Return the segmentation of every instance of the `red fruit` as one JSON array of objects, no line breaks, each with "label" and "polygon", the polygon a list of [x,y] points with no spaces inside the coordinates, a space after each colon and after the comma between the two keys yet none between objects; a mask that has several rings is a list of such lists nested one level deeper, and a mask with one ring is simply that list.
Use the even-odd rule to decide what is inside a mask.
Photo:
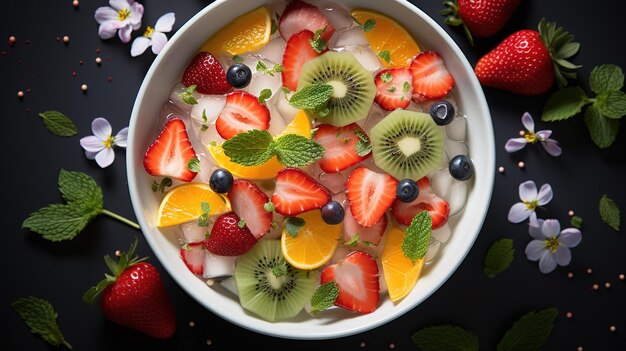
[{"label": "red fruit", "polygon": [[269,129],[270,113],[267,107],[259,102],[257,97],[244,91],[235,91],[227,95],[225,106],[215,123],[217,131],[223,139],[230,139],[239,133],[248,131],[253,129],[264,130]]},{"label": "red fruit", "polygon": [[[367,228],[362,226],[356,222],[349,207],[345,212],[345,216],[343,222],[344,228],[343,235],[343,239],[349,246],[361,251],[371,253],[375,252],[387,227],[387,216],[383,215],[373,226]],[[358,240],[354,240],[354,235],[358,235]]]},{"label": "red fruit", "polygon": [[281,72],[283,85],[291,91],[296,91],[297,89],[298,81],[302,66],[308,61],[321,55],[312,46],[310,42],[314,38],[314,33],[308,30],[304,30],[292,35],[287,42],[284,53],[282,64],[285,69]]},{"label": "red fruit", "polygon": [[211,53],[202,51],[196,54],[183,73],[182,82],[186,87],[193,85],[197,86],[196,91],[205,94],[225,94],[232,90],[232,86],[227,82],[226,73],[219,62]]},{"label": "red fruit", "polygon": [[445,23],[455,26],[462,25],[466,27],[466,33],[471,43],[473,43],[472,36],[479,37],[489,37],[494,35],[502,29],[513,13],[521,2],[521,0],[458,0],[453,2],[449,1],[444,3],[449,7],[440,13],[448,16]]},{"label": "red fruit", "polygon": [[299,0],[292,0],[284,11],[279,22],[279,30],[284,40],[289,40],[291,36],[304,30],[308,30],[314,33],[318,30],[326,27],[320,38],[328,42],[334,31],[334,29],[328,22],[326,18],[317,7]]},{"label": "red fruit", "polygon": [[176,319],[170,299],[162,283],[159,272],[154,266],[134,256],[134,252],[137,244],[136,240],[128,252],[123,254],[117,263],[107,255],[104,259],[114,275],[107,275],[107,278],[87,291],[82,298],[85,302],[94,303],[98,295],[102,292],[101,308],[105,317],[114,323],[134,329],[153,337],[163,339],[169,338],[174,334],[176,327]]},{"label": "red fruit", "polygon": [[313,140],[322,146],[325,150],[323,157],[318,161],[321,169],[327,173],[332,173],[344,170],[368,158],[372,153],[363,154],[368,151],[361,151],[361,156],[357,151],[357,145],[359,141],[359,135],[363,138],[367,138],[367,144],[369,139],[363,129],[355,123],[353,123],[342,127],[338,127],[327,124],[320,124],[315,134]]},{"label": "red fruit", "polygon": [[188,169],[187,165],[190,160],[198,157],[197,156],[189,139],[184,122],[179,118],[172,118],[167,121],[165,126],[156,139],[150,146],[145,153],[143,162],[145,170],[150,174],[156,176],[165,176],[188,182],[194,179],[197,173]]},{"label": "red fruit", "polygon": [[256,244],[257,240],[250,230],[247,226],[239,227],[240,218],[234,213],[229,213],[219,216],[213,225],[210,235],[205,241],[206,249],[214,254],[222,256],[238,256],[247,252]]},{"label": "red fruit", "polygon": [[409,104],[412,96],[412,76],[411,71],[407,68],[398,68],[394,69],[388,69],[380,71],[375,78],[375,82],[377,89],[375,101],[380,107],[386,110],[391,111],[399,108],[402,109],[406,108]]},{"label": "red fruit", "polygon": [[438,229],[447,223],[450,210],[448,202],[436,195],[431,189],[429,180],[426,176],[417,181],[419,189],[419,195],[415,200],[409,203],[405,203],[398,200],[394,201],[391,212],[398,222],[405,225],[410,225],[411,221],[419,212],[428,211],[432,221],[432,229]]},{"label": "red fruit", "polygon": [[293,216],[301,213],[320,208],[331,200],[330,192],[310,176],[298,168],[285,168],[277,173],[275,190],[272,196],[272,201],[277,212],[285,216]]},{"label": "red fruit", "polygon": [[431,51],[425,51],[418,54],[412,61],[410,68],[412,76],[412,97],[417,102],[440,99],[447,95],[454,85],[454,79],[447,69],[443,59],[438,53]]},{"label": "red fruit", "polygon": [[189,243],[183,246],[180,251],[180,255],[183,261],[187,267],[192,273],[200,275],[204,273],[204,262],[206,253],[204,249],[204,242],[199,242],[197,243]]},{"label": "red fruit", "polygon": [[273,213],[266,210],[264,205],[269,202],[268,196],[253,182],[246,180],[237,179],[233,183],[232,187],[228,194],[233,212],[245,222],[245,225],[256,239],[263,237],[270,228],[272,224]]},{"label": "red fruit", "polygon": [[339,294],[334,304],[345,309],[365,314],[373,312],[378,307],[379,301],[379,273],[377,263],[369,254],[358,251],[354,251],[335,264],[327,266],[322,272],[320,280],[321,285],[332,281],[336,282],[339,288]]},{"label": "red fruit", "polygon": [[398,181],[388,174],[378,173],[363,167],[359,167],[352,172],[349,176],[346,183],[346,193],[350,206],[351,211],[357,223],[364,227],[370,227],[377,223],[389,208],[396,197],[396,189]]}]

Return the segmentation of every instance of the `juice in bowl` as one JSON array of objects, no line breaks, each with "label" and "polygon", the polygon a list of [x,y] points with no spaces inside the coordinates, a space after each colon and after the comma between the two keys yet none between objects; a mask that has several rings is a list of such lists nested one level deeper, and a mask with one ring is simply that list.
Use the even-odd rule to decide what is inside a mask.
[{"label": "juice in bowl", "polygon": [[[141,89],[132,115],[130,139],[134,146],[128,155],[130,195],[142,228],[155,254],[178,283],[206,308],[239,325],[266,334],[288,338],[317,339],[345,336],[378,326],[409,311],[435,291],[451,275],[473,245],[488,207],[493,184],[494,152],[491,121],[484,97],[467,61],[444,31],[423,13],[406,2],[310,1],[238,2],[214,2],[185,25],[155,61]],[[318,304],[327,297],[333,304]]]}]

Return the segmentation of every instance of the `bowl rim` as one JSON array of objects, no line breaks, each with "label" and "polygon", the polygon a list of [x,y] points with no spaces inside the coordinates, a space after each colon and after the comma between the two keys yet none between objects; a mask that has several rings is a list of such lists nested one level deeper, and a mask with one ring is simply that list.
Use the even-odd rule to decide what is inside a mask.
[{"label": "bowl rim", "polygon": [[[288,339],[313,340],[320,340],[344,337],[371,330],[398,318],[422,303],[438,290],[457,270],[473,246],[484,224],[493,192],[495,176],[494,172],[481,173],[481,183],[484,187],[478,195],[485,204],[475,218],[478,224],[467,246],[455,256],[447,259],[452,260],[446,275],[439,278],[422,298],[410,305],[398,306],[396,311],[370,323],[339,331],[329,328],[327,332],[313,332],[306,335],[289,333],[289,329],[277,323],[281,328],[264,329],[259,318],[251,315],[251,321],[238,320],[206,303],[205,299],[188,287],[187,283],[172,265],[166,264],[168,260],[165,251],[161,250],[156,240],[147,230],[149,226],[143,215],[137,181],[138,177],[135,167],[143,162],[136,159],[133,150],[135,142],[140,109],[145,100],[146,92],[157,71],[171,50],[172,44],[185,35],[188,29],[195,25],[198,21],[206,16],[214,9],[225,4],[228,0],[216,0],[204,8],[187,21],[171,38],[168,43],[152,63],[144,78],[133,105],[129,126],[128,145],[126,163],[128,184],[132,206],[141,230],[152,251],[173,280],[194,300],[219,317],[245,329],[270,336]],[[477,94],[478,101],[473,101],[484,114],[485,122],[481,143],[487,143],[487,154],[480,154],[486,170],[492,170],[495,166],[495,138],[490,111],[483,90],[476,77],[473,73],[467,77]],[[459,61],[464,71],[473,72],[471,65],[461,50],[447,32],[428,15],[415,5],[405,0],[391,0],[404,7],[422,20],[438,34]],[[342,0],[333,0],[341,4]]]}]

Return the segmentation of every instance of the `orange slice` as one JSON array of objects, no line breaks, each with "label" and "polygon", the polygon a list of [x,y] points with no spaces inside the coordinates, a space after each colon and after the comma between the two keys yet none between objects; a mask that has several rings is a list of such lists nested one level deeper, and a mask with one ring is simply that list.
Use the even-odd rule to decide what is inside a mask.
[{"label": "orange slice", "polygon": [[281,238],[281,249],[285,260],[295,267],[301,269],[309,270],[317,268],[328,262],[332,257],[338,245],[341,234],[342,225],[329,225],[322,220],[320,210],[313,210],[299,215],[296,217],[304,219],[305,223],[300,229],[295,238],[284,229]]},{"label": "orange slice", "polygon": [[389,295],[391,300],[395,302],[400,300],[410,293],[420,276],[424,263],[424,259],[419,259],[414,263],[409,259],[404,256],[401,248],[405,233],[403,230],[394,225],[387,233],[381,260],[383,272]]},{"label": "orange slice", "polygon": [[213,191],[208,184],[202,183],[187,183],[178,186],[169,191],[163,199],[158,210],[156,224],[159,227],[163,227],[175,225],[198,219],[203,213],[201,203],[206,201],[210,206],[210,210],[209,215],[217,215],[229,212],[231,211],[231,206],[227,197],[218,194]]},{"label": "orange slice", "polygon": [[[208,150],[218,166],[229,170],[235,177],[239,178],[259,180],[268,179],[272,179],[276,177],[277,173],[285,167],[274,157],[262,165],[256,166],[243,166],[230,161],[230,158],[224,154],[224,151],[221,145],[209,145]],[[310,137],[311,123],[305,112],[301,110],[285,128],[281,134],[295,134]]]},{"label": "orange slice", "polygon": [[380,61],[385,67],[389,68],[408,67],[411,61],[421,50],[419,46],[410,33],[399,23],[384,14],[368,9],[355,9],[350,13],[359,23],[363,24],[369,19],[375,20],[376,24],[374,28],[364,34],[371,48],[377,53],[388,50],[390,54],[389,64],[379,56]]},{"label": "orange slice", "polygon": [[203,46],[201,51],[207,51],[215,55],[226,52],[232,55],[238,55],[247,52],[256,51],[268,43],[271,35],[271,19],[269,11],[264,5],[237,18],[221,29],[211,37]]}]

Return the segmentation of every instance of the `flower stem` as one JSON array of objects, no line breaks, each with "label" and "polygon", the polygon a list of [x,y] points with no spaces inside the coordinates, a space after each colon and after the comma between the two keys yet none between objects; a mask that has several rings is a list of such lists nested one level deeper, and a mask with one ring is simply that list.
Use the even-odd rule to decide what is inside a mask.
[{"label": "flower stem", "polygon": [[110,211],[103,209],[101,213],[117,220],[122,222],[138,230],[140,229],[140,226],[136,223],[130,220]]}]

